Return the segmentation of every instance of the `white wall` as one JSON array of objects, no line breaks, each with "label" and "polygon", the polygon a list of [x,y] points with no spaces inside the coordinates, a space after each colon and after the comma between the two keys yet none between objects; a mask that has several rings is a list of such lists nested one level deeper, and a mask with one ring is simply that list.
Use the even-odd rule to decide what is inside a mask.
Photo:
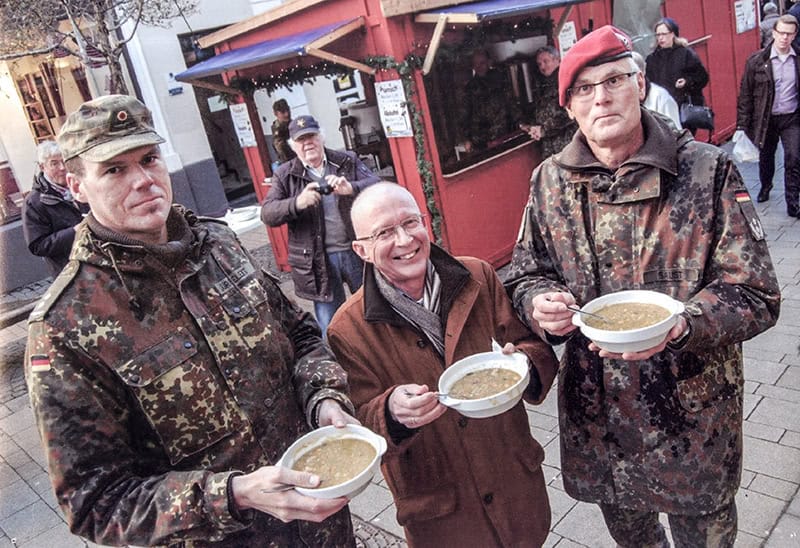
[{"label": "white wall", "polygon": [[341,114],[336,100],[333,80],[323,77],[318,77],[313,85],[304,84],[303,88],[308,99],[310,113],[315,117],[325,131],[326,139],[326,146],[333,149],[344,149],[345,145],[339,129]]},{"label": "white wall", "polygon": [[31,134],[29,126],[13,80],[6,62],[0,60],[0,121],[0,134],[6,158],[10,164],[21,192],[26,192],[30,190],[36,170],[36,144]]},{"label": "white wall", "polygon": [[[171,170],[175,171],[186,165],[209,159],[212,155],[203,128],[192,85],[173,82],[169,76],[187,70],[177,35],[202,30],[226,26],[254,15],[249,0],[227,0],[223,2],[212,0],[202,0],[197,14],[187,17],[189,26],[180,18],[173,20],[170,28],[139,27],[135,37],[129,44],[130,57],[141,89],[144,101],[153,112],[157,130],[168,142],[164,148],[165,157]],[[169,89],[179,87],[183,92],[171,96]]]}]

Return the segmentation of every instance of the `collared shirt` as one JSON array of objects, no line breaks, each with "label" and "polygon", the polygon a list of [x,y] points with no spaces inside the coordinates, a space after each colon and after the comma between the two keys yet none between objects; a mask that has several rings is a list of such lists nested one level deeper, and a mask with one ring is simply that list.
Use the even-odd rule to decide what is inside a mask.
[{"label": "collared shirt", "polygon": [[795,112],[798,107],[798,84],[796,74],[796,54],[791,47],[788,54],[779,54],[773,43],[770,55],[770,59],[772,68],[775,87],[775,96],[772,107],[771,114],[789,114]]},{"label": "collared shirt", "polygon": [[48,178],[46,174],[42,170],[41,174],[43,178],[50,186],[53,190],[61,195],[63,199],[69,201],[73,200],[71,193],[68,187],[59,185]]},{"label": "collared shirt", "polygon": [[323,152],[323,158],[319,168],[315,168],[309,164],[304,162],[303,164],[306,170],[316,179],[320,179],[324,177],[326,173],[327,165],[327,157]]}]

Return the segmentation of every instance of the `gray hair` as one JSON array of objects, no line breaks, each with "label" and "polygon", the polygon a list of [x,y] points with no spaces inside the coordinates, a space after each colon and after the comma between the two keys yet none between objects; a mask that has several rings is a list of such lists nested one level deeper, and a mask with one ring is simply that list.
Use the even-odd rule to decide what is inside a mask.
[{"label": "gray hair", "polygon": [[537,59],[540,54],[544,53],[548,53],[552,57],[556,59],[560,59],[560,55],[558,50],[552,46],[549,45],[540,47],[536,50],[534,55],[534,59]]},{"label": "gray hair", "polygon": [[633,51],[631,54],[631,57],[637,66],[640,72],[645,73],[646,69],[646,62],[643,56],[637,51]]},{"label": "gray hair", "polygon": [[39,164],[43,164],[49,159],[54,156],[62,154],[60,149],[57,144],[57,143],[51,140],[45,140],[40,143],[37,147],[37,160]]}]

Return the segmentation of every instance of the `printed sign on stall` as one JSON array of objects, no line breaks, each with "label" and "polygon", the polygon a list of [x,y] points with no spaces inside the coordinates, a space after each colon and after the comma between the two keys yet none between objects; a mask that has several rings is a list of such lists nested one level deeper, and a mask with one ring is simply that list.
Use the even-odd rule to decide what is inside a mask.
[{"label": "printed sign on stall", "polygon": [[229,108],[235,130],[241,147],[257,147],[254,133],[248,112],[246,103],[231,104]]},{"label": "printed sign on stall", "polygon": [[737,34],[740,34],[756,27],[756,8],[753,0],[737,0],[734,4]]},{"label": "printed sign on stall", "polygon": [[400,79],[385,81],[375,83],[379,113],[384,132],[387,137],[411,137],[413,134],[406,98],[401,80]]}]

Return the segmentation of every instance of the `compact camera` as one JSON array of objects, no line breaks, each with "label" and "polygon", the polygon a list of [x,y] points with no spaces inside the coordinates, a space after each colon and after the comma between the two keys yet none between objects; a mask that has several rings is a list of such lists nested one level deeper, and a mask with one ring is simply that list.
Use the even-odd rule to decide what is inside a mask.
[{"label": "compact camera", "polygon": [[332,193],[335,189],[324,179],[319,182],[319,187],[315,190],[322,195],[327,195]]}]

